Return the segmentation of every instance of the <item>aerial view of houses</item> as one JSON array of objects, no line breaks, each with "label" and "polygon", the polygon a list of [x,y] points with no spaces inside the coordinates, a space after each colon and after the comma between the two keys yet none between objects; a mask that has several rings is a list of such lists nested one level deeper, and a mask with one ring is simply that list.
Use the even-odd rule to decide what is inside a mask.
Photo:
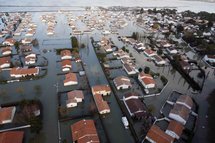
[{"label": "aerial view of houses", "polygon": [[42,1],[38,0],[30,2],[23,0],[8,1],[0,0],[1,4],[0,19],[0,143],[214,143],[215,112],[215,0],[207,1],[203,0],[195,1],[166,0],[160,1],[121,0],[117,1],[71,1],[67,0],[59,2],[47,0]]}]

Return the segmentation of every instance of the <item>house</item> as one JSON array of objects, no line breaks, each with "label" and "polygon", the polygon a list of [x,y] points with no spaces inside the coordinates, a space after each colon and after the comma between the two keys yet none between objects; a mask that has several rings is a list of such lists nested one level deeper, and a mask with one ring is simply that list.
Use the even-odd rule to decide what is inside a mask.
[{"label": "house", "polygon": [[39,75],[39,68],[37,67],[33,68],[12,68],[10,72],[10,76],[15,78],[19,78],[29,76],[35,76]]},{"label": "house", "polygon": [[4,48],[3,47],[1,51],[2,55],[6,56],[7,55],[11,55],[12,53],[12,48],[8,46]]},{"label": "house", "polygon": [[175,48],[171,47],[167,48],[166,47],[166,51],[170,54],[177,54],[178,52]]},{"label": "house", "polygon": [[103,47],[106,53],[113,52],[113,50],[111,46],[112,45],[107,45]]},{"label": "house", "polygon": [[143,43],[137,43],[139,44],[135,44],[134,48],[138,51],[142,51],[146,49],[146,48]]},{"label": "house", "polygon": [[134,63],[132,59],[130,58],[122,58],[121,60],[122,64],[125,64],[134,65]]},{"label": "house", "polygon": [[100,42],[101,47],[102,46],[106,46],[109,45],[109,41],[106,37],[102,37],[101,41]]},{"label": "house", "polygon": [[143,86],[143,87],[147,89],[151,88],[155,88],[155,81],[151,75],[150,74],[146,74],[143,72],[141,72],[140,74],[139,72],[138,79]]},{"label": "house", "polygon": [[84,96],[83,91],[79,90],[73,90],[75,91],[71,91],[67,93],[67,99],[68,97],[67,104],[67,108],[72,107],[78,106],[77,105],[77,103],[82,102],[84,100]]},{"label": "house", "polygon": [[187,95],[182,95],[177,99],[176,103],[182,105],[183,105],[189,109],[191,110],[193,106],[193,101],[191,97]]},{"label": "house", "polygon": [[63,60],[68,59],[72,59],[71,51],[69,50],[62,50],[60,53],[62,61]]},{"label": "house", "polygon": [[117,90],[124,89],[128,89],[132,87],[131,82],[129,78],[125,76],[121,76],[117,77],[113,80],[114,84],[117,89]]},{"label": "house", "polygon": [[152,57],[152,58],[154,61],[156,65],[165,65],[166,63],[167,62],[160,57],[161,56],[155,55],[153,56]]},{"label": "house", "polygon": [[111,93],[111,89],[110,89],[109,85],[96,85],[91,88],[92,92],[93,95],[98,94],[100,94],[104,96],[109,95]]},{"label": "house", "polygon": [[123,97],[123,101],[131,117],[133,117],[137,119],[141,119],[146,117],[146,108],[143,102],[141,102],[141,100],[139,98],[137,93],[129,93],[124,96]]},{"label": "house", "polygon": [[173,110],[172,108],[169,114],[169,118],[170,118],[179,122],[184,125],[185,125],[189,117],[190,109],[189,110],[186,106],[179,104],[176,103],[173,108]]},{"label": "house", "polygon": [[0,143],[23,143],[24,133],[24,131],[8,131],[0,133]]},{"label": "house", "polygon": [[5,68],[9,68],[11,64],[10,65],[11,59],[10,57],[1,57],[0,60],[0,69]]},{"label": "house", "polygon": [[71,60],[62,60],[61,64],[62,66],[62,71],[66,72],[64,71],[70,71],[72,68]]},{"label": "house", "polygon": [[29,30],[25,35],[25,36],[30,37],[34,35],[35,33],[35,31],[33,30]]},{"label": "house", "polygon": [[35,64],[36,62],[36,54],[32,53],[26,56],[25,57],[25,64],[27,65],[31,64]]},{"label": "house", "polygon": [[180,123],[176,121],[173,120],[171,121],[170,122],[167,129],[166,129],[165,133],[174,138],[175,139],[179,139],[181,136],[184,129],[184,126]]},{"label": "house", "polygon": [[16,40],[12,38],[8,38],[7,40],[6,38],[2,44],[5,45],[13,46],[15,44]]},{"label": "house", "polygon": [[206,62],[215,63],[215,55],[206,55],[205,54],[204,59]]},{"label": "house", "polygon": [[151,143],[173,143],[174,139],[175,138],[173,138],[160,129],[157,125],[152,125],[152,126],[148,132],[145,138],[147,140]]},{"label": "house", "polygon": [[122,50],[123,49],[119,49],[118,51],[113,52],[113,55],[118,57],[117,58],[117,59],[128,58],[130,58],[130,55]]},{"label": "house", "polygon": [[31,44],[32,40],[31,38],[25,38],[21,40],[21,43],[24,44]]},{"label": "house", "polygon": [[10,106],[12,107],[2,107],[4,108],[0,107],[0,124],[2,125],[3,124],[12,123],[13,121],[14,116],[16,111],[16,107],[14,106]]},{"label": "house", "polygon": [[156,53],[156,52],[149,49],[145,49],[144,52],[144,53],[147,57],[151,57],[157,54]]},{"label": "house", "polygon": [[136,72],[135,67],[126,63],[122,65],[124,66],[123,67],[127,74],[129,75],[133,75],[137,74],[137,70]]},{"label": "house", "polygon": [[96,104],[99,114],[103,114],[110,113],[110,108],[107,102],[103,100],[102,95],[101,94],[97,94],[97,93],[93,95],[94,100]]},{"label": "house", "polygon": [[64,86],[75,85],[79,84],[78,83],[77,77],[75,73],[69,73],[65,75]]},{"label": "house", "polygon": [[84,120],[81,120],[77,122],[72,125],[71,126],[72,137],[72,141],[78,143],[100,143],[96,128],[93,120],[88,120],[82,119]]},{"label": "house", "polygon": [[22,52],[31,52],[32,50],[32,45],[22,45],[20,48]]}]

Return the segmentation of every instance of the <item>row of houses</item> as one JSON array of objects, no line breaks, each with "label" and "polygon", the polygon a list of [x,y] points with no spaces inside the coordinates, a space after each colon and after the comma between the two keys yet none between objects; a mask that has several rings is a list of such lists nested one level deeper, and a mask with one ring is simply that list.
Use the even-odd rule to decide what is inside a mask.
[{"label": "row of houses", "polygon": [[48,25],[46,34],[50,36],[53,35],[54,35],[55,31],[54,30],[55,27],[57,22],[56,22],[55,18],[56,20],[56,16],[53,14],[47,14],[45,15],[41,15],[40,19],[42,19],[40,20]]},{"label": "row of houses", "polygon": [[169,123],[167,128],[165,131],[161,130],[158,126],[154,124],[150,129],[145,138],[147,140],[152,143],[157,142],[168,143],[172,143],[180,139],[182,135],[185,128],[185,124],[186,124],[190,115],[192,111],[193,104],[194,104],[192,99],[190,96],[184,95],[180,95],[178,99],[174,102],[166,101],[170,104],[174,106],[173,107],[169,113],[168,117],[169,119]]}]

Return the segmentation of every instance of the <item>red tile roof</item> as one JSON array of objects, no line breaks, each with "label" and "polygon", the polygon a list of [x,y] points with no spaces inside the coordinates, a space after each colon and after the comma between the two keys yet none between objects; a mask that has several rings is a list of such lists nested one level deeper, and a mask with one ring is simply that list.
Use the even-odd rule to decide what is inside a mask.
[{"label": "red tile roof", "polygon": [[65,78],[64,83],[71,81],[77,82],[77,77],[75,73],[69,73],[65,75]]},{"label": "red tile roof", "polygon": [[154,141],[154,142],[159,143],[173,143],[174,139],[170,136],[168,135],[157,126],[155,125],[153,125],[150,129],[147,134],[147,137]]},{"label": "red tile roof", "polygon": [[64,67],[68,65],[71,66],[72,66],[71,61],[72,60],[62,60],[61,64],[63,68]]},{"label": "red tile roof", "polygon": [[71,56],[71,51],[69,50],[62,50],[60,54],[61,54],[62,58],[64,56]]},{"label": "red tile roof", "polygon": [[8,107],[0,108],[0,124],[2,124],[2,122],[6,120],[10,120],[11,119],[13,115],[12,116],[13,113],[12,112],[15,107],[13,105],[12,107]]},{"label": "red tile roof", "polygon": [[103,100],[102,95],[98,94],[96,94],[95,93],[94,98],[98,111],[101,112],[104,110],[110,110],[110,108],[106,101]]},{"label": "red tile roof", "polygon": [[67,95],[68,99],[80,98],[84,99],[84,96],[83,91],[79,90],[74,90],[67,93]]},{"label": "red tile roof", "polygon": [[39,69],[37,68],[12,68],[10,72],[11,75],[28,75],[37,74]]},{"label": "red tile roof", "polygon": [[100,142],[98,136],[95,125],[93,120],[81,120],[77,122],[72,125],[71,124],[72,138],[73,142],[77,141],[77,143],[88,143],[86,142],[94,143],[98,143]]},{"label": "red tile roof", "polygon": [[4,57],[0,58],[0,65],[2,65],[6,63],[10,63],[11,59],[10,57]]},{"label": "red tile roof", "polygon": [[92,87],[92,91],[96,92],[101,91],[105,91],[110,92],[111,90],[109,86],[107,85],[96,85]]},{"label": "red tile roof", "polygon": [[183,105],[177,104],[175,104],[173,108],[170,112],[170,113],[175,114],[181,116],[186,122],[188,120],[190,111],[188,108]]},{"label": "red tile roof", "polygon": [[192,108],[193,104],[193,101],[191,97],[187,95],[181,95],[177,100],[176,102],[181,102],[186,104]]},{"label": "red tile roof", "polygon": [[184,127],[182,124],[176,121],[173,120],[171,121],[170,122],[167,129],[168,130],[172,131],[180,137],[183,131]]},{"label": "red tile roof", "polygon": [[6,132],[0,133],[0,143],[22,143],[23,142],[24,132],[22,131],[10,131]]}]

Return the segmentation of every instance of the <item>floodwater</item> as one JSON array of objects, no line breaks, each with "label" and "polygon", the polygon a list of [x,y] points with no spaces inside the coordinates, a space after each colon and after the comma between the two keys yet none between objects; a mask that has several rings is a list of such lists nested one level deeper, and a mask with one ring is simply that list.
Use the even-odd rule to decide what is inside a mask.
[{"label": "floodwater", "polygon": [[[42,13],[38,12],[33,14],[33,21],[38,25],[36,34],[34,35],[39,41],[40,45],[38,50],[49,49],[53,51],[46,53],[41,53],[41,55],[47,58],[49,62],[47,69],[48,69],[48,74],[43,78],[38,80],[16,83],[12,83],[5,85],[0,85],[0,90],[6,91],[6,95],[0,97],[0,104],[11,102],[23,99],[40,99],[44,106],[43,127],[42,134],[45,136],[41,139],[41,143],[58,143],[57,115],[57,102],[56,87],[54,86],[57,82],[61,82],[57,76],[57,72],[56,68],[60,68],[56,62],[58,58],[53,50],[55,48],[68,48],[72,46],[69,40],[70,34],[70,30],[66,22],[66,18],[64,15],[57,13],[57,25],[55,29],[56,33],[54,37],[48,37],[45,32],[47,28],[45,24],[40,22],[39,17]],[[158,6],[162,7],[167,6],[178,7],[178,11],[188,10],[188,9],[196,12],[204,10],[210,12],[215,12],[215,3],[192,2],[176,0],[166,0],[162,1],[154,0],[136,0],[132,1],[130,0],[108,1],[92,0],[76,1],[72,0],[60,1],[55,0],[50,2],[46,0],[42,2],[37,0],[33,1],[21,0],[8,1],[0,0],[1,5],[17,5],[24,6],[22,5],[45,6],[61,6],[59,7],[0,7],[0,11],[22,11],[26,10],[28,11],[41,10],[39,11],[47,10],[74,9],[71,7],[62,7],[65,6],[137,6],[151,7]],[[199,143],[206,142],[206,135],[207,119],[206,117],[208,104],[206,100],[208,94],[214,87],[214,77],[211,72],[208,79],[206,81],[202,93],[194,95],[191,92],[188,85],[178,72],[171,71],[171,67],[160,68],[152,65],[153,63],[143,62],[143,54],[139,54],[130,48],[133,55],[137,60],[138,67],[150,66],[153,71],[159,72],[169,79],[169,83],[163,93],[158,97],[154,97],[146,99],[145,102],[148,106],[152,104],[158,109],[161,107],[173,89],[192,96],[199,104],[199,114],[197,130],[192,143]],[[129,130],[125,130],[121,121],[122,114],[113,95],[104,99],[110,102],[111,112],[104,120],[105,127],[109,130],[108,135],[111,139],[111,143],[130,143],[134,142],[132,138]],[[91,86],[98,84],[108,84],[98,60],[96,57],[88,36],[83,36],[81,40],[89,46],[81,51],[81,57],[86,64],[87,74]],[[130,23],[128,27],[119,34],[127,35],[131,35],[133,31],[138,31],[140,30]],[[36,85],[40,85],[42,89],[42,93],[40,95],[36,94],[34,88]],[[20,87],[24,89],[24,94],[17,94],[16,89]],[[112,41],[116,41],[117,46],[121,47],[122,43],[118,42],[115,36]],[[94,35],[92,36],[99,40],[100,34]],[[154,115],[157,116],[159,112],[155,112]],[[67,133],[69,138],[71,138],[70,133]],[[62,82],[59,89],[62,90]],[[64,134],[63,130],[61,134]]]}]

